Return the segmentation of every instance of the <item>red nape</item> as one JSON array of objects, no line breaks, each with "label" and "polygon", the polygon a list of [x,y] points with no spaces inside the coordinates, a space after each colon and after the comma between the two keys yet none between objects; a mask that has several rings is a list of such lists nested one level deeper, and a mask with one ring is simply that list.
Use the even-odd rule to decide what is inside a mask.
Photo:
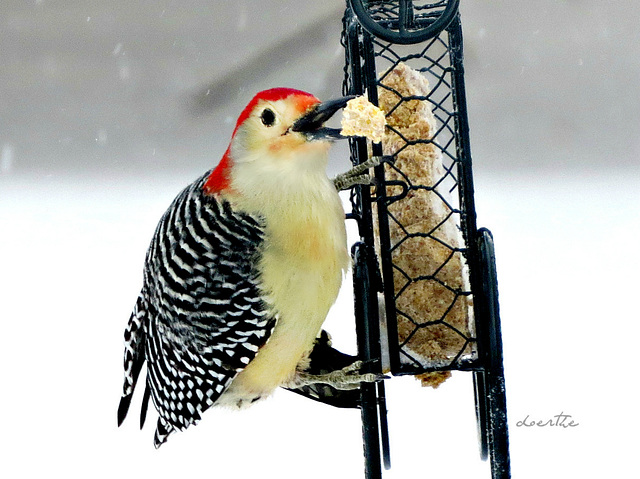
[{"label": "red nape", "polygon": [[226,151],[218,165],[212,172],[207,179],[203,187],[205,194],[212,195],[210,194],[218,193],[229,188],[230,184],[230,173],[231,169],[230,146]]}]

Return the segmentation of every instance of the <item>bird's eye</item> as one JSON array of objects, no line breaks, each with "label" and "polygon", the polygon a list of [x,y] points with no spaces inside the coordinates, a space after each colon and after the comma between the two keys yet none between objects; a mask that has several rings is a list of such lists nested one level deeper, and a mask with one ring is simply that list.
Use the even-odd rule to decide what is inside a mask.
[{"label": "bird's eye", "polygon": [[274,125],[275,123],[275,115],[274,113],[271,109],[267,108],[265,109],[264,109],[260,117],[262,122],[265,126],[270,127]]}]

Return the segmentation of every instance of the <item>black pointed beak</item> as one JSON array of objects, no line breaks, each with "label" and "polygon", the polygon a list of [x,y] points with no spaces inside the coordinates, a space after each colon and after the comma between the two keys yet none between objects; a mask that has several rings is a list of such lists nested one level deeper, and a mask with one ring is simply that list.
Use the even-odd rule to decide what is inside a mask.
[{"label": "black pointed beak", "polygon": [[348,102],[356,96],[349,96],[319,103],[303,116],[296,120],[290,129],[293,131],[302,133],[306,136],[308,140],[332,140],[346,138],[340,134],[341,129],[323,127],[324,123],[330,119],[338,110],[345,107]]}]

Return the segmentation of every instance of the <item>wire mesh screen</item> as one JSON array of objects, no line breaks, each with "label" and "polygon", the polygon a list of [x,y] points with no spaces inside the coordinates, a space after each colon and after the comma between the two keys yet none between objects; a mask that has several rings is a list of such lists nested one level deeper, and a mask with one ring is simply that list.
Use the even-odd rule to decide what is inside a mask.
[{"label": "wire mesh screen", "polygon": [[[389,43],[369,34],[345,16],[344,40],[347,52],[347,65],[345,69],[345,93],[365,94],[386,113],[387,129],[381,145],[368,146],[366,154],[391,156],[393,160],[376,170],[377,186],[372,196],[356,194],[352,197],[355,214],[366,214],[366,202],[371,202],[373,240],[379,257],[384,285],[384,310],[382,327],[387,330],[390,368],[395,374],[466,368],[477,359],[473,305],[467,260],[468,256],[469,219],[475,229],[474,213],[465,200],[465,166],[468,156],[461,144],[460,120],[455,91],[456,69],[462,68],[462,62],[456,62],[457,46],[449,28],[435,37],[416,45]],[[398,2],[370,2],[371,16],[383,22],[393,22],[400,14]],[[446,1],[415,6],[415,21],[429,23]],[[363,145],[353,142],[353,155],[359,163],[363,153]]]}]

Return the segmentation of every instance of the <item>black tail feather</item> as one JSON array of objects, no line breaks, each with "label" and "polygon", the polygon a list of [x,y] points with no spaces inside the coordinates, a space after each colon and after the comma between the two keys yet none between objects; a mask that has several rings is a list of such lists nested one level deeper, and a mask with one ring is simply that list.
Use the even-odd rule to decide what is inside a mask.
[{"label": "black tail feather", "polygon": [[150,396],[150,390],[149,383],[145,381],[145,389],[141,407],[140,420],[140,429],[142,429],[144,425],[146,418]]},{"label": "black tail feather", "polygon": [[128,395],[122,396],[118,409],[118,427],[120,427],[124,420],[128,412],[130,406],[132,395],[130,394]]},{"label": "black tail feather", "polygon": [[[126,417],[131,403],[132,396],[136,386],[139,375],[145,360],[144,355],[140,355],[142,356],[137,357],[133,365],[132,372],[132,381],[131,392],[122,396],[121,399],[118,410],[118,426],[120,426]],[[142,407],[145,407],[144,403]]]}]

